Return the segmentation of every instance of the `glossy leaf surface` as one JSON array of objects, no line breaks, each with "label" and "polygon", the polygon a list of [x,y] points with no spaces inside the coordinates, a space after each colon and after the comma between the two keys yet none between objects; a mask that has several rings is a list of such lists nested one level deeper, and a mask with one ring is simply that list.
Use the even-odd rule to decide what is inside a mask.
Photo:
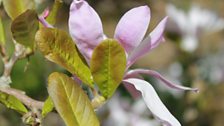
[{"label": "glossy leaf surface", "polygon": [[35,35],[39,27],[38,16],[35,10],[27,10],[27,11],[23,13],[14,19],[11,26],[11,29],[13,37],[16,41],[17,42],[27,47],[33,48],[35,37]]},{"label": "glossy leaf surface", "polygon": [[91,77],[91,73],[90,70],[85,62],[83,58],[80,54],[76,46],[73,41],[67,33],[63,31],[58,29],[46,28],[42,28],[37,32],[36,37],[36,39],[37,45],[40,50],[45,56],[47,59],[60,65],[67,69],[67,70],[73,74],[74,74],[81,80],[85,83],[89,85],[89,86],[93,86],[93,81]]},{"label": "glossy leaf surface", "polygon": [[20,101],[15,97],[11,95],[1,92],[0,93],[0,102],[6,106],[7,108],[15,110],[20,113],[23,114],[27,113],[28,111],[24,105],[23,105],[21,101]]},{"label": "glossy leaf surface", "polygon": [[1,17],[0,18],[0,44],[4,45],[5,43],[5,36],[3,24]]},{"label": "glossy leaf surface", "polygon": [[3,5],[6,12],[9,16],[11,19],[15,19],[18,16],[24,12],[28,9],[34,9],[35,5],[34,6],[34,1],[32,0],[3,0]]},{"label": "glossy leaf surface", "polygon": [[125,52],[122,46],[115,40],[111,39],[107,39],[100,43],[94,50],[91,61],[91,65],[90,66],[94,81],[95,81],[104,97],[107,98],[111,97],[120,83],[122,81],[126,66],[126,57]]},{"label": "glossy leaf surface", "polygon": [[49,94],[52,99],[56,109],[65,122],[66,126],[99,126],[99,122],[95,113],[91,105],[90,101],[85,93],[75,81],[66,75],[61,73],[57,73],[55,72],[50,75],[48,79],[48,90]]}]

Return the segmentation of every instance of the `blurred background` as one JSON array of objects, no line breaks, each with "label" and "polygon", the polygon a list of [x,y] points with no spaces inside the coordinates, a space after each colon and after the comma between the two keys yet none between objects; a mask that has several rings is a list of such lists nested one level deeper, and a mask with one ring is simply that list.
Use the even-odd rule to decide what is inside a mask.
[{"label": "blurred background", "polygon": [[[151,20],[148,33],[166,16],[170,17],[164,35],[166,41],[149,53],[140,59],[132,68],[146,68],[158,71],[168,79],[176,83],[188,86],[199,88],[200,92],[198,93],[177,91],[169,88],[162,83],[148,76],[144,76],[145,80],[149,81],[155,88],[161,99],[173,115],[180,121],[183,126],[224,126],[224,12],[224,4],[223,0],[148,0],[88,0],[91,6],[97,11],[101,18],[103,23],[105,33],[108,37],[112,37],[117,24],[122,15],[129,9],[142,5],[148,5],[151,10]],[[100,118],[102,126],[160,126],[157,120],[155,120],[145,105],[141,98],[133,99],[121,84],[115,95],[109,101],[109,102],[98,110],[98,114]],[[40,100],[45,100],[47,96],[47,91],[46,80],[49,74],[54,71],[66,72],[65,70],[48,61],[38,51],[35,54],[27,59],[19,60],[13,68],[12,77],[12,87],[23,90],[31,97]],[[0,126],[23,126],[20,115],[12,110],[6,108],[0,104]],[[68,31],[68,27],[69,5],[72,0],[65,0],[63,6],[60,10],[57,20],[57,27]],[[1,4],[0,12],[3,22],[7,39],[7,50],[10,55],[13,50],[10,28],[11,21],[3,9]],[[56,113],[50,113],[44,121],[44,126],[64,126],[63,122]],[[54,0],[35,0],[37,11],[41,14],[46,7],[52,7]],[[2,61],[0,59],[0,73],[2,73],[3,67]]]}]

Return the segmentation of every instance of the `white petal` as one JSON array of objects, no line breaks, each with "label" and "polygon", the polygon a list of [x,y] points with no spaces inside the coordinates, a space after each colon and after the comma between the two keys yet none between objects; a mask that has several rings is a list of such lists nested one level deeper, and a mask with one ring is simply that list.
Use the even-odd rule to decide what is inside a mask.
[{"label": "white petal", "polygon": [[162,102],[158,96],[156,92],[152,86],[147,82],[143,80],[131,78],[129,79],[123,80],[123,81],[134,85],[136,89],[140,91],[142,94],[144,100],[147,106],[150,110],[154,116],[155,116],[161,121],[164,126],[181,126],[181,125],[177,119],[172,115]]}]

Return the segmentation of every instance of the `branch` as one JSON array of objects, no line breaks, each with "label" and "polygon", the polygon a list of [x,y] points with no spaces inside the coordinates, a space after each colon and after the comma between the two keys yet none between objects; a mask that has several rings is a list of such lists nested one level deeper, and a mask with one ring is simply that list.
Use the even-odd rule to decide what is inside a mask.
[{"label": "branch", "polygon": [[0,92],[2,92],[13,96],[20,100],[21,102],[29,108],[31,109],[35,108],[41,110],[43,108],[44,102],[38,101],[31,98],[26,95],[25,92],[12,88],[6,87],[2,87],[1,89],[0,87]]},{"label": "branch", "polygon": [[2,45],[0,45],[0,54],[4,63],[8,61],[8,56],[7,56],[5,47]]}]

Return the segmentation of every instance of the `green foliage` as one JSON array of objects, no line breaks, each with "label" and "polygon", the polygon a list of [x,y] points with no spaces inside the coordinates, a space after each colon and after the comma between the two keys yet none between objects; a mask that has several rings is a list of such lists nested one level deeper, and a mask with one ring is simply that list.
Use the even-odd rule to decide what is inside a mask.
[{"label": "green foliage", "polygon": [[14,19],[11,26],[11,29],[13,37],[17,42],[27,47],[29,47],[33,49],[35,37],[35,35],[39,27],[38,15],[37,14],[35,10],[28,10],[26,11]]},{"label": "green foliage", "polygon": [[6,106],[7,108],[15,110],[22,114],[24,114],[28,112],[28,111],[24,105],[15,97],[11,95],[1,92],[0,93],[0,102]]},{"label": "green foliage", "polygon": [[44,118],[47,114],[53,110],[54,106],[54,105],[52,100],[49,96],[46,101],[45,100],[44,105],[42,109],[42,118]]},{"label": "green foliage", "polygon": [[53,7],[49,15],[46,20],[49,21],[47,22],[53,25],[56,23],[57,15],[59,11],[62,6],[62,3],[64,3],[60,0],[55,0]]},{"label": "green foliage", "polygon": [[36,39],[37,45],[40,50],[45,56],[47,59],[60,65],[67,69],[70,72],[78,77],[85,83],[92,87],[93,87],[93,81],[91,77],[91,72],[83,58],[80,54],[76,46],[71,38],[67,33],[63,31],[58,29],[46,28],[42,28],[37,32],[36,37]]},{"label": "green foliage", "polygon": [[5,43],[5,36],[3,24],[1,17],[1,14],[0,16],[0,44],[4,45]]},{"label": "green foliage", "polygon": [[11,19],[15,19],[18,16],[24,12],[28,9],[34,9],[35,5],[33,0],[3,0],[3,5],[6,12],[9,16]]},{"label": "green foliage", "polygon": [[119,85],[121,81],[122,81],[126,66],[126,57],[125,52],[122,46],[115,40],[111,39],[106,39],[108,40],[105,40],[95,48],[92,57],[90,67],[94,81],[95,81],[104,97],[108,98],[112,96],[116,89]]},{"label": "green foliage", "polygon": [[67,126],[99,126],[99,122],[95,113],[92,107],[87,95],[85,93],[75,81],[66,75],[61,73],[57,73],[55,72],[50,75],[48,79],[48,90],[49,94],[52,99],[56,109],[65,122]]}]

